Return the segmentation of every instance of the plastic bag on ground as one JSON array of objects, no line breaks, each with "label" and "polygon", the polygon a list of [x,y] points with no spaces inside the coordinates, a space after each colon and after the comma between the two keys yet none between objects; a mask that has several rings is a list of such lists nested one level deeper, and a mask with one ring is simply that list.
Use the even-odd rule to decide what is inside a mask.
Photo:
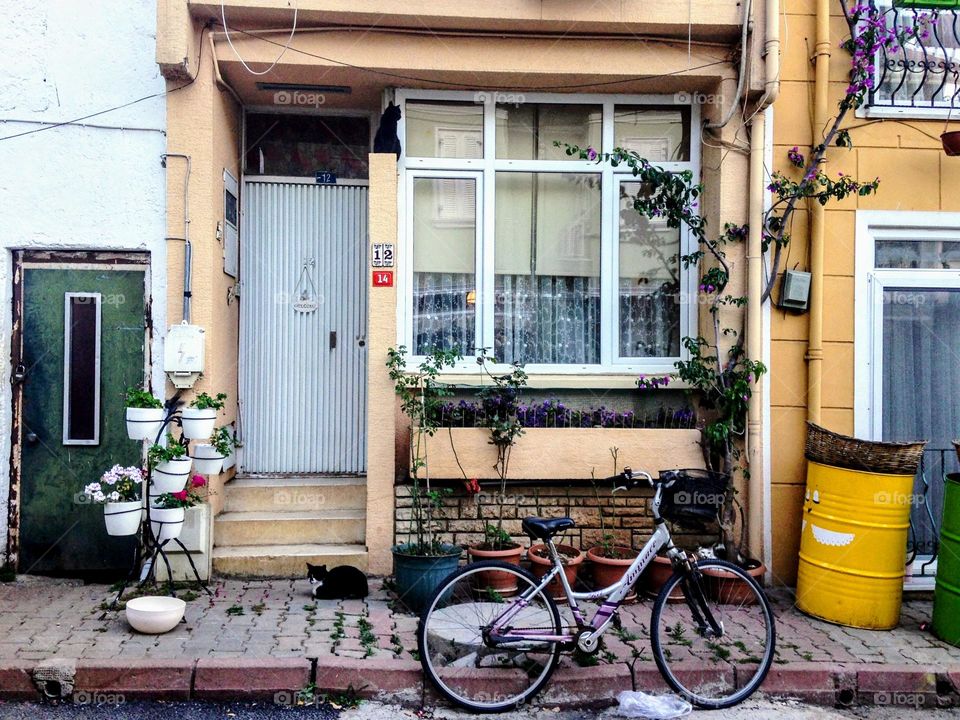
[{"label": "plastic bag on ground", "polygon": [[638,691],[622,691],[617,697],[619,705],[618,714],[632,718],[645,718],[649,720],[669,720],[686,716],[692,711],[692,705],[678,696],[668,694],[660,695],[653,695]]}]

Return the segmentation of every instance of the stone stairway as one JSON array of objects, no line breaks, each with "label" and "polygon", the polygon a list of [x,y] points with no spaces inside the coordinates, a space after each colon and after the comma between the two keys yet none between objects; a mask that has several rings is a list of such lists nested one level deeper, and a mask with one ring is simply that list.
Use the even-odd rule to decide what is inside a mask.
[{"label": "stone stairway", "polygon": [[224,511],[214,519],[213,571],[219,575],[243,577],[304,577],[307,563],[332,566],[347,564],[366,570],[365,522],[366,482],[365,477],[307,476],[278,476],[259,475],[234,478],[224,486]]}]

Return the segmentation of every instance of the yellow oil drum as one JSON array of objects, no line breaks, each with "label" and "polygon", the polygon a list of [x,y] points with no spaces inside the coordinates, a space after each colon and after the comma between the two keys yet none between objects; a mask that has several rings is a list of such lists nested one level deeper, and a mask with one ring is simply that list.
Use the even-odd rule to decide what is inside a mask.
[{"label": "yellow oil drum", "polygon": [[803,612],[836,624],[868,629],[891,629],[899,623],[906,554],[906,546],[914,476],[875,473],[843,469],[808,461],[806,491],[804,500],[797,586],[797,606]]}]

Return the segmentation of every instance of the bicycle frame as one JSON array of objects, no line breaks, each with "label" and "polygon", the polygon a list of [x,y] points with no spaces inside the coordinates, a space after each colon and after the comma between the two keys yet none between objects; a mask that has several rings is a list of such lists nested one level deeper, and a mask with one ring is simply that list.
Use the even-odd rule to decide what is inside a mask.
[{"label": "bicycle frame", "polygon": [[[599,638],[609,627],[620,606],[641,574],[664,546],[671,560],[682,557],[683,553],[673,545],[669,529],[658,513],[663,488],[657,486],[651,506],[656,528],[637,556],[619,581],[607,587],[589,592],[574,592],[569,585],[558,553],[552,539],[545,542],[552,560],[552,567],[544,576],[539,584],[518,596],[492,624],[490,638],[493,642],[506,643],[528,641],[574,643],[582,630],[587,629],[591,630],[591,638]],[[516,615],[529,604],[529,599],[548,585],[555,578],[559,578],[578,629],[577,635],[559,635],[523,628],[505,628]],[[577,604],[577,600],[591,601],[604,599],[588,625]]]}]

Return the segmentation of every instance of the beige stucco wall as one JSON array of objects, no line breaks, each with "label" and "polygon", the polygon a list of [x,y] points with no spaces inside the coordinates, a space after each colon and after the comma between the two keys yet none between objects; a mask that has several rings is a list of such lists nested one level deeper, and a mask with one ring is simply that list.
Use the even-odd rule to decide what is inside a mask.
[{"label": "beige stucco wall", "polygon": [[[825,170],[834,175],[840,171],[866,181],[879,176],[881,185],[875,196],[850,198],[829,205],[825,217],[824,340],[821,424],[839,433],[854,433],[854,229],[856,210],[960,211],[960,196],[954,190],[960,177],[960,160],[944,156],[938,140],[944,120],[875,120],[849,118],[854,149],[831,148]],[[777,579],[790,585],[795,581],[800,532],[801,508],[806,475],[803,454],[806,415],[808,316],[791,314],[773,309],[771,325],[771,392],[772,526],[778,530],[773,534],[773,571]],[[787,150],[794,145],[808,149],[815,134],[811,126],[813,83],[813,69],[808,59],[815,40],[813,4],[803,0],[787,0],[782,24],[783,54],[782,93],[774,112],[774,168],[788,173]],[[850,57],[837,47],[847,31],[836,2],[832,2],[831,108],[835,108],[844,92]],[[788,267],[798,263],[804,270],[808,261],[808,220],[806,211],[797,212]]]},{"label": "beige stucco wall", "polygon": [[[239,107],[229,94],[219,89],[215,82],[212,58],[208,47],[194,81],[181,89],[167,95],[168,129],[167,151],[191,156],[189,187],[190,236],[192,247],[192,299],[191,322],[206,329],[205,372],[193,391],[228,394],[227,405],[218,418],[218,425],[235,422],[237,415],[238,301],[228,301],[228,290],[236,281],[223,272],[223,248],[217,237],[217,223],[223,219],[223,172],[225,168],[239,179]],[[183,320],[182,303],[184,245],[183,240],[183,189],[185,162],[179,158],[169,158],[167,174],[168,260],[169,289],[167,303],[168,320],[173,325]],[[223,503],[222,484],[232,471],[211,480],[213,512],[219,512]],[[183,85],[187,80],[167,80],[169,89]],[[169,396],[175,391],[168,381],[165,393]],[[199,38],[201,28],[197,26],[192,29]]]}]

